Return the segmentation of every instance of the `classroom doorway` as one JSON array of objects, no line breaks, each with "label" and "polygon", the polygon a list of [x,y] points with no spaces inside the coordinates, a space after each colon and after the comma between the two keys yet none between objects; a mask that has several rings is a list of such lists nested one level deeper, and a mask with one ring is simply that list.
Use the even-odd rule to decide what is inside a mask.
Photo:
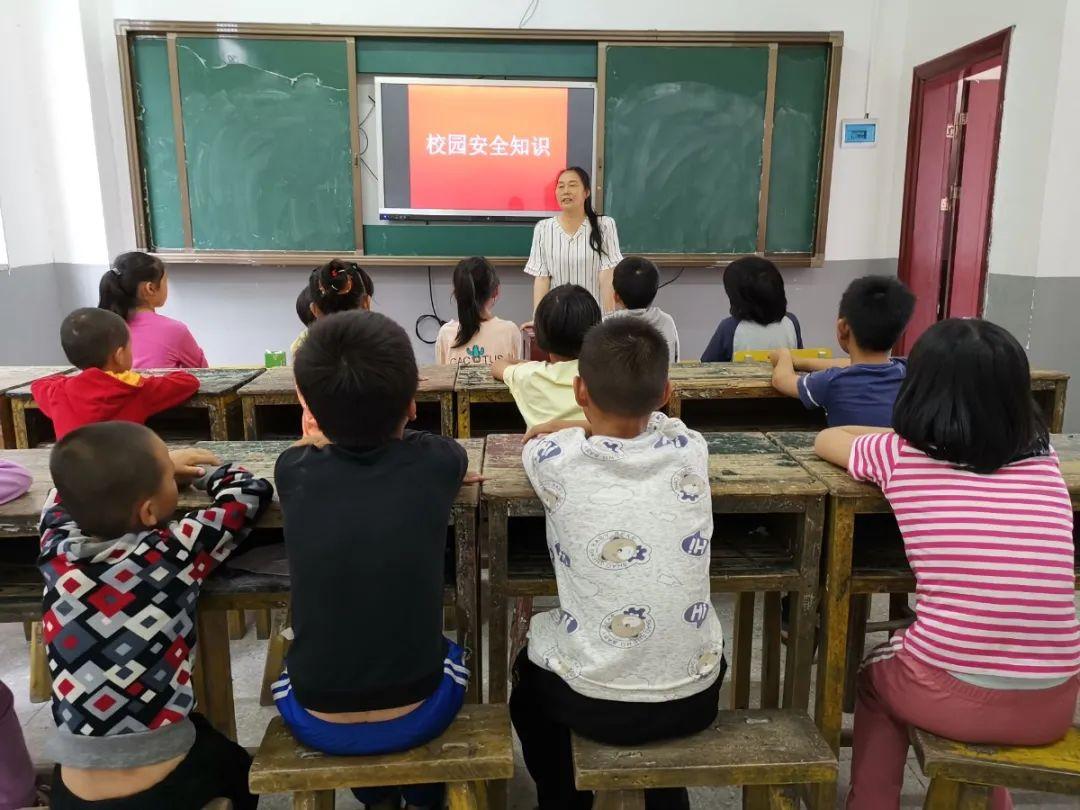
[{"label": "classroom doorway", "polygon": [[1004,85],[1011,28],[915,67],[913,76],[898,274],[917,296],[915,312],[898,350],[906,354],[921,334],[936,321],[949,317],[970,317],[982,315]]}]

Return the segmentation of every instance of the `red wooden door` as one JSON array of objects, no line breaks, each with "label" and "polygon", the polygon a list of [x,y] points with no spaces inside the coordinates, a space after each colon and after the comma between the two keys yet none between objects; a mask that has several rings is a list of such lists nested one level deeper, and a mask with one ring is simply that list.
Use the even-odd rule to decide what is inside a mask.
[{"label": "red wooden door", "polygon": [[[1001,98],[999,77],[983,77],[964,80],[963,108],[966,120],[963,126],[962,157],[958,181],[959,191],[956,210],[956,231],[953,254],[947,285],[946,317],[975,317],[981,314],[989,233],[999,104]],[[976,76],[1000,67],[1000,58],[973,68]]]},{"label": "red wooden door", "polygon": [[900,348],[905,354],[919,334],[939,319],[942,286],[944,278],[945,248],[949,212],[943,209],[942,201],[948,199],[949,175],[952,140],[947,137],[947,129],[954,121],[960,73],[953,73],[923,84],[921,88],[921,108],[917,132],[918,161],[915,167],[912,218],[905,251],[903,247],[900,276],[916,295],[916,306]]}]

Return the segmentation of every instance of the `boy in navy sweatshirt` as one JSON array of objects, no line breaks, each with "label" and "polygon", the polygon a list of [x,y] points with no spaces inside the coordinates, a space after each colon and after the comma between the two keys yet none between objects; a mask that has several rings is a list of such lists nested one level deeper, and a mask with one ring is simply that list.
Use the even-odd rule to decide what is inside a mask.
[{"label": "boy in navy sweatshirt", "polygon": [[72,376],[54,375],[31,384],[31,391],[42,412],[52,419],[58,441],[74,429],[87,424],[114,420],[144,423],[150,416],[185,402],[199,390],[199,380],[188,372],[179,371],[161,375],[141,375],[133,371],[130,333],[124,320],[113,312],[97,308],[84,308],[73,311],[61,324],[61,343],[68,360],[82,372]]},{"label": "boy in navy sweatshirt", "polygon": [[[127,422],[111,422],[78,428],[56,444],[49,461],[55,488],[48,496],[42,513],[40,569],[46,582],[42,622],[53,681],[52,713],[58,729],[48,749],[57,764],[53,780],[52,808],[69,808],[198,808],[219,797],[228,798],[238,810],[257,806],[247,787],[248,754],[192,712],[196,601],[203,582],[249,532],[273,496],[271,484],[234,465],[219,466],[213,454],[198,450],[170,451],[149,428]],[[206,489],[214,503],[174,521],[180,483]]]}]

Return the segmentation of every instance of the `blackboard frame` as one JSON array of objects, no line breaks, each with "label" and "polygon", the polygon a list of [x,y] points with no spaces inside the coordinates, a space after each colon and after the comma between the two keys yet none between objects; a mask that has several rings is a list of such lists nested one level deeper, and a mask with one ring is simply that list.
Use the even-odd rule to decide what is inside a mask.
[{"label": "blackboard frame", "polygon": [[[165,37],[170,44],[170,78],[173,89],[174,121],[179,120],[178,84],[175,80],[175,37],[182,36],[279,38],[286,39],[339,39],[346,43],[350,67],[355,74],[357,37],[591,41],[598,45],[598,94],[596,198],[602,201],[604,153],[603,111],[605,103],[603,61],[606,47],[623,44],[692,45],[761,45],[770,47],[766,129],[766,147],[772,136],[771,110],[774,97],[777,47],[786,44],[815,44],[829,46],[826,96],[813,252],[769,254],[764,251],[764,228],[759,228],[758,253],[769,257],[780,267],[819,267],[823,265],[832,163],[835,144],[840,71],[844,36],[842,32],[752,32],[535,29],[490,29],[348,26],[252,23],[221,23],[117,19],[115,25],[124,113],[130,187],[137,247],[150,249],[135,117],[135,92],[131,49],[134,36],[152,34]],[[215,250],[191,249],[190,207],[186,202],[186,172],[179,171],[185,219],[185,249],[159,249],[154,253],[167,263],[202,264],[238,264],[280,266],[312,266],[338,256],[380,266],[453,265],[459,256],[372,255],[364,252],[360,186],[359,137],[355,81],[350,88],[350,140],[353,151],[353,194],[356,241],[355,252]],[[722,267],[737,256],[720,254],[645,253],[660,266]],[[768,148],[763,164],[762,202],[759,206],[759,217],[763,217],[768,203]],[[521,266],[525,261],[519,256],[489,256],[499,266]],[[182,137],[177,137],[178,167],[183,167]]]}]

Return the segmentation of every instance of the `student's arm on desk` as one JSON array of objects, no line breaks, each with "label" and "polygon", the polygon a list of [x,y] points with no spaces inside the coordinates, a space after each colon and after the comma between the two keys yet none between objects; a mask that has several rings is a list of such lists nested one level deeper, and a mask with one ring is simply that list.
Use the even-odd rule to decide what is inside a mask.
[{"label": "student's arm on desk", "polygon": [[770,353],[770,360],[773,366],[772,385],[777,391],[789,397],[799,398],[798,386],[799,376],[794,367],[791,352],[787,349],[780,349]]},{"label": "student's arm on desk", "polygon": [[849,367],[851,363],[850,359],[846,358],[832,359],[810,358],[792,358],[792,362],[795,370],[801,372],[812,372],[836,368],[842,368]]},{"label": "student's arm on desk", "polygon": [[892,433],[891,429],[887,428],[854,426],[828,428],[817,435],[814,446],[815,453],[821,458],[837,466],[847,469],[851,455],[853,443],[858,436],[874,433]]},{"label": "student's arm on desk", "polygon": [[591,434],[591,426],[589,422],[585,420],[553,420],[548,422],[542,423],[535,425],[527,431],[523,438],[523,444],[528,442],[533,439],[569,428],[582,428],[588,438]]},{"label": "student's arm on desk", "polygon": [[501,359],[493,362],[492,367],[492,374],[493,378],[500,381],[504,381],[504,373],[509,366],[516,365],[525,362],[524,360],[513,360]]}]

